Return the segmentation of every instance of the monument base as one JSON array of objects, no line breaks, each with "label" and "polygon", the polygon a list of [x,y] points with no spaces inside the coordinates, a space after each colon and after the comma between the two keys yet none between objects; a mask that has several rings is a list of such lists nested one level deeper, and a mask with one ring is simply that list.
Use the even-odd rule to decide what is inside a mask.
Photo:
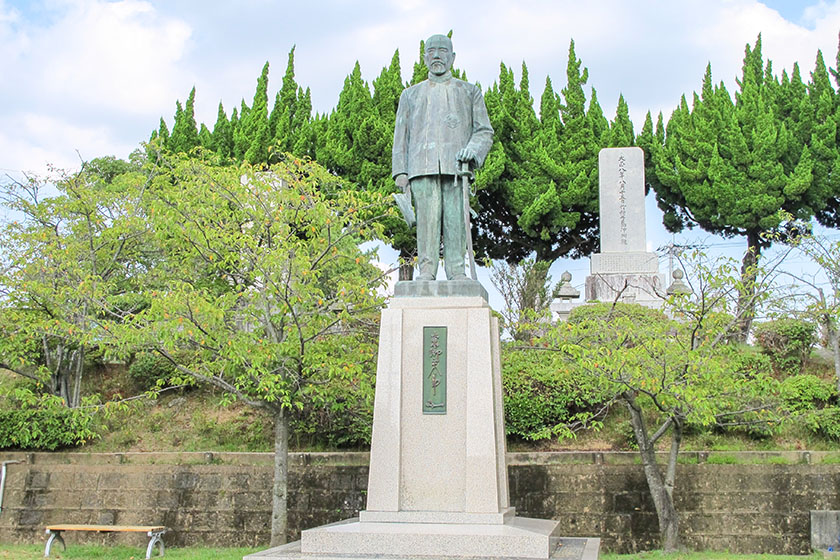
[{"label": "monument base", "polygon": [[651,308],[657,309],[662,307],[666,295],[664,275],[660,274],[620,273],[603,273],[587,276],[585,286],[585,297],[587,301],[635,303]]},{"label": "monument base", "polygon": [[421,560],[469,559],[474,560],[528,559],[561,560],[597,560],[599,555],[600,538],[574,538],[557,536],[557,521],[522,518],[515,518],[503,525],[458,524],[364,523],[352,519],[304,531],[301,540],[246,556],[244,560],[364,560],[370,559]]}]

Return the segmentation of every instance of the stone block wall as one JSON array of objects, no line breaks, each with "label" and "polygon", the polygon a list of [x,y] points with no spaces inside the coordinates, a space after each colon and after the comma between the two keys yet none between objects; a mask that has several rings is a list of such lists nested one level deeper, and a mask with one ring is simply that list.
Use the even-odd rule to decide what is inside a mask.
[{"label": "stone block wall", "polygon": [[[0,542],[44,542],[44,525],[56,523],[163,524],[171,529],[165,540],[168,545],[262,546],[268,543],[271,504],[272,454],[239,453],[152,453],[148,454],[0,453],[0,462],[18,460],[18,464],[9,464],[0,513]],[[683,541],[690,549],[807,554],[810,547],[810,509],[840,509],[840,464],[825,463],[819,453],[738,454],[739,464],[705,464],[708,453],[686,454],[687,463],[679,466],[676,495]],[[514,453],[508,455],[511,500],[519,515],[562,520],[569,536],[601,536],[603,550],[626,552],[656,548],[658,540],[656,515],[635,453]],[[293,454],[290,460],[289,537],[296,540],[303,529],[355,516],[365,506],[368,455],[364,453]],[[136,534],[102,535],[84,533],[68,535],[68,543],[83,541],[140,545],[144,539]]]}]

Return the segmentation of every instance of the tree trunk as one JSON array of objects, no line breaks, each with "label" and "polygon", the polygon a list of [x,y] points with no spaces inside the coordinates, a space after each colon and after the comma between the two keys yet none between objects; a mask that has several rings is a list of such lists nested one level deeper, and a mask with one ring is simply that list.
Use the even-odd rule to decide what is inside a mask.
[{"label": "tree trunk", "polygon": [[275,443],[274,476],[272,499],[272,514],[270,547],[278,546],[286,543],[287,520],[288,482],[288,454],[289,432],[289,422],[283,411],[278,411],[275,420]]},{"label": "tree trunk", "polygon": [[672,471],[669,467],[669,479],[667,483],[656,460],[654,447],[650,440],[641,410],[635,402],[635,396],[631,393],[625,393],[623,397],[630,413],[631,421],[641,458],[648,487],[656,509],[660,532],[660,545],[665,552],[673,552],[679,549],[678,517],[673,503],[672,492],[674,483]]},{"label": "tree trunk", "polygon": [[741,275],[741,282],[736,313],[738,318],[737,325],[737,331],[734,338],[737,342],[746,342],[751,328],[755,310],[755,297],[757,272],[755,267],[761,250],[758,233],[750,232],[747,236],[748,248],[742,260]]},{"label": "tree trunk", "polygon": [[402,282],[414,280],[414,253],[413,253],[407,249],[400,249],[400,270],[399,281]]},{"label": "tree trunk", "polygon": [[401,248],[399,258],[400,256],[399,274],[398,281],[411,281],[413,278],[414,266],[413,261],[414,255],[410,252]]},{"label": "tree trunk", "polygon": [[81,395],[81,384],[84,366],[85,346],[81,346],[72,353],[73,359],[70,363],[73,370],[73,386],[72,391],[70,394],[70,400],[68,404],[71,409],[80,406],[81,402],[80,393]]}]

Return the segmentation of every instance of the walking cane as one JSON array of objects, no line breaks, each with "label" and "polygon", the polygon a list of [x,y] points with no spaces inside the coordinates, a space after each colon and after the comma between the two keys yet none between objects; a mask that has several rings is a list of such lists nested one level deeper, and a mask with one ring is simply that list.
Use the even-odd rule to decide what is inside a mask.
[{"label": "walking cane", "polygon": [[472,174],[471,174],[468,161],[462,161],[460,168],[460,175],[462,179],[464,207],[464,219],[466,231],[466,245],[469,261],[471,278],[477,282],[477,276],[475,264],[471,231],[470,214],[470,186],[469,182]]}]

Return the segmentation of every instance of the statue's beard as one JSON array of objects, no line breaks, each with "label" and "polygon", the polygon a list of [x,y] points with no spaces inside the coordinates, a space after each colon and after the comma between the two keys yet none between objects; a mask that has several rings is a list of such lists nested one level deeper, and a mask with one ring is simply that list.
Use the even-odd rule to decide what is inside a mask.
[{"label": "statue's beard", "polygon": [[439,61],[433,61],[431,65],[431,69],[433,73],[438,74],[443,74],[446,70],[446,66],[443,62]]}]

